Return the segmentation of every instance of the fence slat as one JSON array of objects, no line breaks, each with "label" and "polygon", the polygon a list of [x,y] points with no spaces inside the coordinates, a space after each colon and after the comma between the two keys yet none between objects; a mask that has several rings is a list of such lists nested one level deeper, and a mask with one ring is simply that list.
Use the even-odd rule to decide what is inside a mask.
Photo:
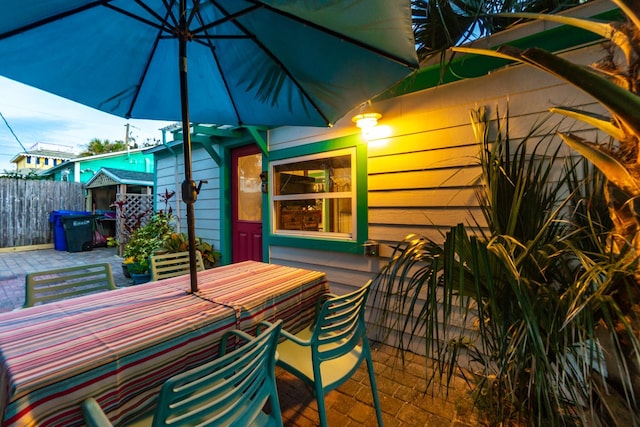
[{"label": "fence slat", "polygon": [[26,180],[10,178],[0,178],[0,248],[48,244],[53,242],[53,225],[48,222],[51,211],[64,210],[85,211],[85,204],[84,187],[82,183],[54,181]]}]

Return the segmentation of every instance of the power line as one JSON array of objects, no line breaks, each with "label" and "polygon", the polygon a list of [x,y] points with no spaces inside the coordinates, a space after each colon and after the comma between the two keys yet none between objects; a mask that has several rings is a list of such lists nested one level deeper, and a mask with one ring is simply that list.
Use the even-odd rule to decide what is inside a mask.
[{"label": "power line", "polygon": [[9,124],[2,113],[0,111],[0,116],[3,120],[7,127],[18,143],[24,152],[26,152],[27,151]]}]

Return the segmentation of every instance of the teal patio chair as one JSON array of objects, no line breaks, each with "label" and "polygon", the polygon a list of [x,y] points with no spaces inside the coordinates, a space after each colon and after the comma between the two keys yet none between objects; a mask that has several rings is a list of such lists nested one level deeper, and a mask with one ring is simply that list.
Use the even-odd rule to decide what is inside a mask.
[{"label": "teal patio chair", "polygon": [[[271,325],[255,338],[241,331],[235,331],[225,334],[221,346],[221,357],[212,361],[170,378],[162,386],[157,405],[154,411],[141,419],[135,421],[134,426],[180,426],[189,427],[197,425],[246,427],[244,426],[282,426],[282,419],[275,379],[275,351],[282,323],[279,321]],[[106,415],[95,399],[89,398],[82,403],[83,414],[88,427],[112,426]],[[248,341],[248,343],[225,355],[226,342],[230,333]],[[262,410],[269,399],[271,410],[269,415]]]},{"label": "teal patio chair", "polygon": [[321,426],[326,427],[327,421],[324,395],[339,386],[354,374],[362,362],[366,360],[374,404],[379,427],[383,425],[382,416],[364,317],[366,301],[371,285],[370,281],[356,291],[342,296],[328,294],[319,306],[314,324],[295,335],[283,330],[280,334],[287,339],[278,345],[278,365],[299,378],[313,389],[316,397]]},{"label": "teal patio chair", "polygon": [[43,304],[79,296],[116,289],[110,263],[98,263],[51,270],[28,273],[25,278],[25,299],[24,308],[31,307],[38,304]]}]

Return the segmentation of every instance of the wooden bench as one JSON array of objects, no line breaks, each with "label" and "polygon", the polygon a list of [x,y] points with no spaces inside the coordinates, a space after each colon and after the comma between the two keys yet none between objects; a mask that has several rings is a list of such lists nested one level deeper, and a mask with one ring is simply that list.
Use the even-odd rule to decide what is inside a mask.
[{"label": "wooden bench", "polygon": [[[183,275],[190,273],[189,254],[188,250],[183,252],[170,253],[159,255],[155,255],[150,258],[151,264],[151,280],[155,281]],[[204,265],[200,251],[196,251],[197,260],[196,261],[198,271],[204,271]]]},{"label": "wooden bench", "polygon": [[31,307],[35,305],[87,294],[116,289],[110,264],[106,263],[99,263],[31,273],[26,274],[25,285],[25,303],[23,307]]}]

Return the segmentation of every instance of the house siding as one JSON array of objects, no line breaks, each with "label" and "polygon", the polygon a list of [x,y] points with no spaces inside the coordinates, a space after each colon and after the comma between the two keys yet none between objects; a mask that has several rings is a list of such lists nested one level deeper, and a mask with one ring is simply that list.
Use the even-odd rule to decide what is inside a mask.
[{"label": "house siding", "polygon": [[[218,251],[221,247],[221,197],[222,193],[220,177],[220,169],[206,151],[199,144],[194,144],[192,151],[192,175],[195,182],[204,181],[196,203],[194,205],[194,215],[196,219],[196,235],[211,244]],[[157,209],[165,209],[161,196],[165,194],[165,190],[176,192],[170,200],[169,204],[177,221],[177,231],[187,233],[186,210],[186,204],[182,202],[180,191],[182,181],[184,181],[184,162],[183,153],[180,148],[173,148],[174,153],[166,151],[156,154],[156,185],[158,197],[156,203]]]},{"label": "house siding", "polygon": [[[528,135],[537,123],[543,124],[534,134],[554,146],[560,146],[564,155],[574,155],[557,137],[549,138],[559,130],[569,130],[581,136],[591,138],[594,130],[581,123],[548,113],[550,107],[564,105],[602,113],[604,109],[591,98],[572,86],[545,73],[523,65],[510,65],[484,76],[460,81],[375,102],[373,108],[383,114],[378,128],[387,130],[389,136],[365,141],[351,120],[355,110],[329,128],[282,127],[268,131],[268,155],[279,159],[292,155],[289,150],[305,145],[356,136],[361,144],[367,144],[367,237],[380,243],[380,257],[366,257],[363,252],[349,253],[311,248],[283,246],[282,239],[269,241],[269,215],[265,215],[266,260],[273,263],[322,271],[326,272],[332,292],[340,294],[352,291],[373,277],[388,260],[395,245],[408,234],[418,233],[440,243],[449,228],[458,224],[485,224],[475,194],[481,183],[481,170],[478,159],[479,148],[470,121],[470,112],[481,107],[486,107],[490,119],[500,118],[503,124],[508,113],[509,138],[515,145]],[[223,250],[230,248],[229,234],[223,230],[229,223],[228,187],[223,176],[227,168],[220,168],[197,143],[193,149],[193,175],[195,181],[206,180],[195,207],[196,215],[196,234]],[[182,151],[174,148],[175,156],[166,151],[156,154],[157,190],[161,195],[165,188],[178,189],[183,179]],[[564,52],[563,56],[574,63],[589,64],[599,59],[605,54],[598,44]],[[182,228],[186,231],[185,206],[180,201],[179,190],[174,200],[174,213],[180,218]],[[471,320],[461,317],[458,326],[471,332]],[[264,195],[265,209],[271,207]],[[268,156],[263,165],[263,170],[267,169]]]},{"label": "house siding", "polygon": [[[391,137],[368,142],[368,238],[380,242],[380,257],[375,258],[359,255],[271,246],[269,252],[270,262],[326,271],[332,291],[338,293],[350,292],[372,278],[392,253],[392,247],[410,233],[417,233],[439,242],[450,228],[459,223],[467,224],[484,223],[474,191],[481,183],[481,169],[478,162],[478,148],[470,121],[470,111],[485,105],[490,118],[509,116],[509,136],[514,143],[521,141],[531,130],[535,123],[545,122],[536,134],[542,137],[556,132],[556,127],[586,135],[595,131],[579,123],[547,112],[550,107],[564,105],[602,112],[601,108],[591,98],[567,84],[529,67],[518,65],[500,69],[486,76],[462,81],[375,103],[372,107],[383,114],[379,126],[387,126],[391,132]],[[321,131],[313,129],[295,139],[291,129],[275,129],[270,136],[270,152],[296,145],[334,138],[357,130],[350,120],[350,113],[332,128]],[[565,53],[571,61],[587,64],[603,56],[600,46],[592,46]],[[547,138],[552,145],[562,144],[560,140]],[[563,146],[564,154],[570,154],[570,150]],[[460,327],[471,328],[469,321]]]}]

